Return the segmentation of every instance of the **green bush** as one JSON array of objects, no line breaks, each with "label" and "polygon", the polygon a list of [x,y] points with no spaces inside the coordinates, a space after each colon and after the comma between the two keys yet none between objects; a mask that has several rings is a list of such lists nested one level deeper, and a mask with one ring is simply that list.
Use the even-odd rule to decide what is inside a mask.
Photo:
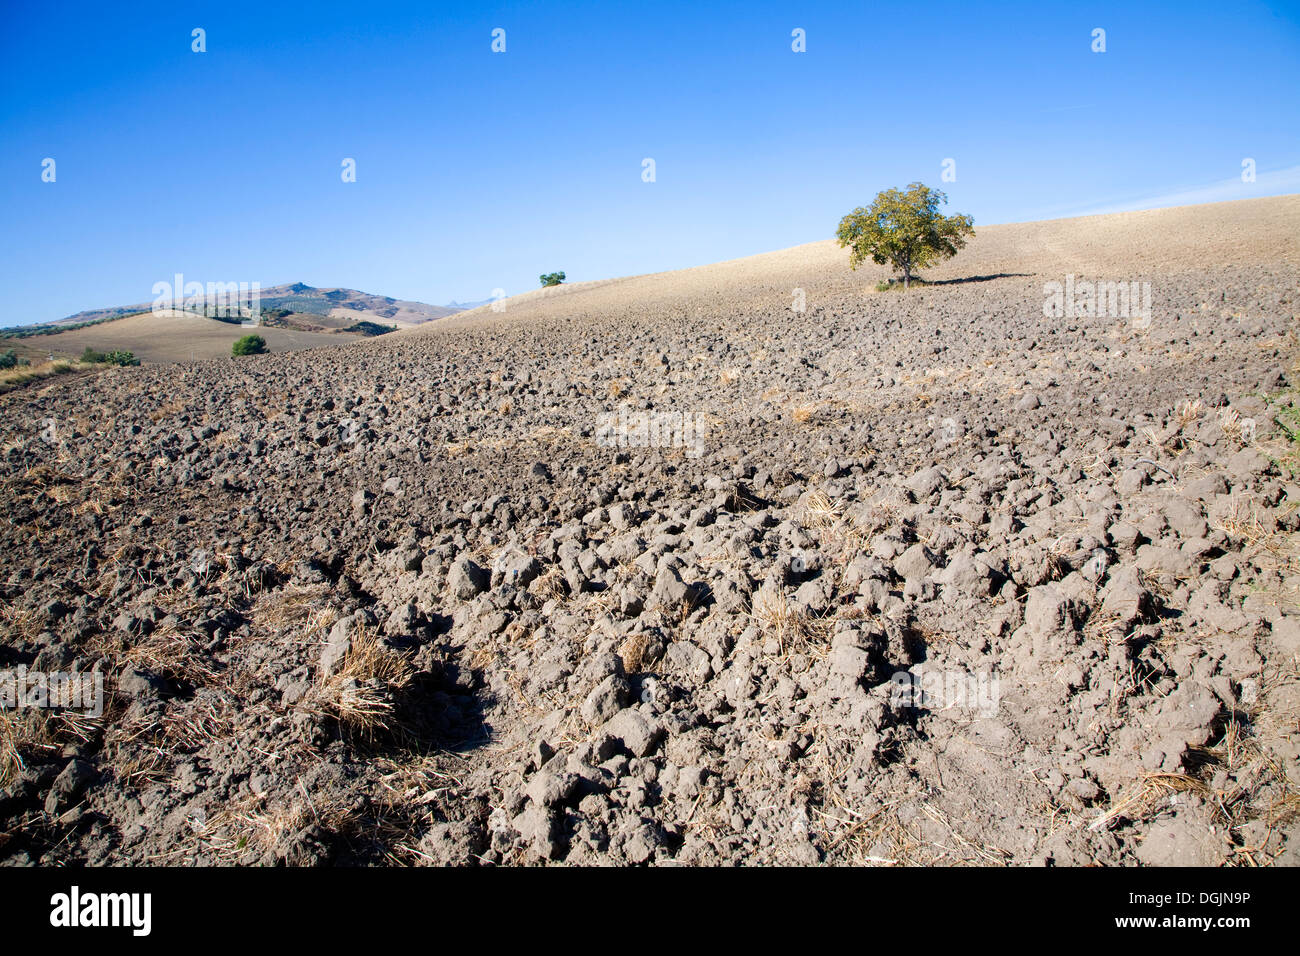
[{"label": "green bush", "polygon": [[136,366],[140,364],[140,360],[134,356],[133,352],[122,350],[116,350],[106,353],[95,350],[88,345],[83,351],[80,361],[87,364],[107,364],[119,366]]},{"label": "green bush", "polygon": [[242,337],[232,344],[232,356],[237,357],[256,354],[261,354],[267,352],[266,344],[264,338],[255,334],[250,334]]},{"label": "green bush", "polygon": [[16,367],[18,363],[18,358],[14,349],[12,348],[0,353],[0,369],[7,369]]},{"label": "green bush", "polygon": [[359,334],[367,336],[376,336],[390,333],[397,330],[397,326],[388,326],[366,320],[362,320],[344,329],[345,332]]},{"label": "green bush", "polygon": [[563,283],[566,279],[566,275],[563,271],[548,274],[544,274],[539,277],[542,286],[545,287],[555,286]]}]

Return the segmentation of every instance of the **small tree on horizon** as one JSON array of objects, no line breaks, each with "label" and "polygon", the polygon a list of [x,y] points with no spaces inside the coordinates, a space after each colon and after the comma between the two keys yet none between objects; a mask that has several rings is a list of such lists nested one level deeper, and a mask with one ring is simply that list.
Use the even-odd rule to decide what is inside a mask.
[{"label": "small tree on horizon", "polygon": [[566,278],[566,274],[561,271],[548,274],[544,274],[539,277],[542,287],[548,287],[562,284]]},{"label": "small tree on horizon", "polygon": [[836,235],[840,246],[851,249],[850,263],[852,270],[869,258],[877,264],[889,264],[902,273],[905,290],[915,271],[952,256],[965,245],[966,237],[974,235],[973,220],[969,215],[943,216],[938,207],[947,203],[947,194],[914,181],[905,192],[893,188],[879,192],[870,207],[859,207],[841,219]]}]

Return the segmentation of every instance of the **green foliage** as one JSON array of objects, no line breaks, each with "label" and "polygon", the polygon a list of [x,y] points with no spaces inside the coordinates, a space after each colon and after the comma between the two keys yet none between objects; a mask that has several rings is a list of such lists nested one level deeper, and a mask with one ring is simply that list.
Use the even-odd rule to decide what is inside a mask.
[{"label": "green foliage", "polygon": [[542,287],[548,287],[555,286],[563,283],[566,278],[566,274],[562,271],[546,274],[539,276]]},{"label": "green foliage", "polygon": [[120,366],[136,366],[140,364],[140,360],[134,356],[133,352],[122,350],[114,350],[107,353],[97,351],[88,346],[83,351],[80,361],[87,364],[106,364]]},{"label": "green foliage", "polygon": [[250,334],[242,337],[234,342],[232,346],[232,357],[237,357],[268,352],[264,338],[255,334]]},{"label": "green foliage", "polygon": [[0,353],[0,369],[7,369],[16,367],[18,364],[18,358],[14,349],[12,348]]},{"label": "green foliage", "polygon": [[836,233],[840,246],[850,248],[850,264],[853,269],[868,259],[882,265],[889,263],[903,275],[905,289],[915,271],[952,256],[965,245],[966,237],[974,235],[973,221],[969,215],[943,216],[938,208],[947,202],[947,195],[917,182],[910,183],[905,193],[895,188],[879,192],[870,207],[859,207],[842,219]]},{"label": "green foliage", "polygon": [[366,320],[361,320],[343,330],[346,332],[359,334],[369,336],[376,336],[385,334],[396,331],[397,326],[387,326]]}]

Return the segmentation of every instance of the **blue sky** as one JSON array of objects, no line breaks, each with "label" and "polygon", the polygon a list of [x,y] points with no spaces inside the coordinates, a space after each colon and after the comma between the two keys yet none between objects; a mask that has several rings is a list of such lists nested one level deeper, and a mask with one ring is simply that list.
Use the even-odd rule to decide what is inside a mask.
[{"label": "blue sky", "polygon": [[[949,192],[950,207],[984,224],[1300,191],[1300,11],[1295,3],[926,4],[460,3],[223,3],[7,4],[0,14],[0,325],[50,320],[82,309],[148,301],[159,280],[306,282],[438,303],[533,289],[540,273],[562,270],[574,281],[700,265],[830,237],[840,217],[884,188],[919,179]],[[342,159],[356,159],[357,182],[341,182]],[[491,52],[491,31],[506,29],[506,53]],[[1256,160],[1257,182],[1240,182],[1245,157]],[[206,30],[206,53],[190,51],[195,27]],[[1092,53],[1092,30],[1106,30],[1106,53]],[[795,27],[806,30],[806,53],[790,50]],[[56,182],[40,179],[46,157],[56,160]],[[656,162],[656,182],[641,181],[645,157]],[[955,160],[956,181],[940,181],[946,158]]]}]

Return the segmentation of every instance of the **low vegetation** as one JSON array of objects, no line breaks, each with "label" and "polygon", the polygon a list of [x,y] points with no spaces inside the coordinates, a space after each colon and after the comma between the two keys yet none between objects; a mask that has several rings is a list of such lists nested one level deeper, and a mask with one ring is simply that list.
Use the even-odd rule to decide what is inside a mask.
[{"label": "low vegetation", "polygon": [[413,677],[413,669],[406,657],[389,649],[374,631],[358,626],[342,665],[336,673],[318,675],[318,682],[308,694],[308,703],[318,705],[325,712],[333,715],[345,727],[368,737],[393,729],[397,700]]},{"label": "low vegetation", "polygon": [[242,337],[234,342],[232,346],[232,357],[238,357],[256,354],[262,354],[268,351],[265,340],[261,335],[250,334]]},{"label": "low vegetation", "polygon": [[0,369],[0,394],[34,381],[72,372],[80,367],[73,363],[61,360],[34,364],[20,360],[20,364],[14,367]]},{"label": "low vegetation", "polygon": [[542,287],[549,287],[561,284],[566,280],[566,274],[562,271],[546,274],[539,276]]},{"label": "low vegetation", "polygon": [[138,366],[141,362],[132,352],[124,350],[113,350],[106,353],[98,351],[87,345],[80,359],[83,364],[106,364],[124,367],[131,366]]},{"label": "low vegetation", "polygon": [[397,330],[397,326],[388,326],[366,320],[361,320],[344,329],[345,332],[358,334],[368,336],[377,336],[387,334]]},{"label": "low vegetation", "polygon": [[[907,285],[902,281],[896,278],[879,281],[875,286],[876,292],[884,292],[900,290],[907,288]],[[918,277],[912,277],[910,281],[912,283],[922,285],[929,285],[929,283]]]}]

